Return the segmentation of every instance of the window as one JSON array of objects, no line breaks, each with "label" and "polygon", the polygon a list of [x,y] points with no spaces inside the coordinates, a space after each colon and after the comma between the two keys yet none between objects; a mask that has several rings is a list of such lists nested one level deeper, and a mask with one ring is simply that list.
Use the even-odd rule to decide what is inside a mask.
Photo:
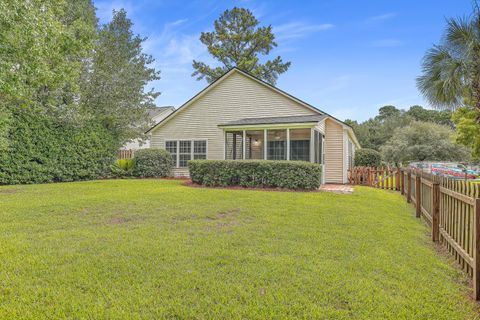
[{"label": "window", "polygon": [[188,161],[194,159],[207,159],[207,140],[170,140],[165,142],[165,149],[171,153],[172,157],[175,167],[183,168],[188,166]]},{"label": "window", "polygon": [[194,159],[206,159],[207,147],[206,141],[204,140],[200,140],[198,141],[194,141]]},{"label": "window", "polygon": [[191,141],[179,141],[179,167],[187,167],[188,161],[191,160]]},{"label": "window", "polygon": [[166,151],[167,151],[171,154],[174,165],[175,166],[177,166],[177,141],[166,141]]}]

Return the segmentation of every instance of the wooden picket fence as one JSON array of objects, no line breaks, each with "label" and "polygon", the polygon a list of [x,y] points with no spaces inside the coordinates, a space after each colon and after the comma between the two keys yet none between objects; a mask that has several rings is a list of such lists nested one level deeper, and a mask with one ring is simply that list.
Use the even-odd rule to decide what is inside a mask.
[{"label": "wooden picket fence", "polygon": [[[432,241],[436,242],[446,248],[465,272],[473,278],[474,299],[480,300],[480,184],[471,181],[459,180],[434,175],[414,169],[392,168],[367,168],[362,167],[349,170],[349,183],[399,191],[405,196],[408,203],[412,203],[415,207],[416,217],[424,219],[431,229]],[[384,179],[390,180],[386,185],[391,187],[385,187]]]},{"label": "wooden picket fence", "polygon": [[134,150],[130,149],[126,149],[128,150],[118,150],[118,153],[117,158],[120,159],[132,159],[134,156]]},{"label": "wooden picket fence", "polygon": [[383,167],[379,168],[369,167],[356,167],[348,171],[348,180],[350,184],[359,185],[363,185],[382,189],[395,190],[399,191],[401,187],[400,170],[399,168],[395,168]]}]

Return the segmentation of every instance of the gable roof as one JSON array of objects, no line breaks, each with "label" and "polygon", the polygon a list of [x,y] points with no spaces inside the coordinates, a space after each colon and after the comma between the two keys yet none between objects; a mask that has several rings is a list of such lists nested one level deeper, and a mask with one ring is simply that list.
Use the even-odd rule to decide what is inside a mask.
[{"label": "gable roof", "polygon": [[299,123],[316,123],[322,120],[328,116],[322,114],[320,115],[293,116],[273,117],[251,118],[242,119],[228,122],[224,124],[221,124],[218,126],[248,125],[274,124]]},{"label": "gable roof", "polygon": [[152,118],[165,112],[169,110],[174,110],[176,109],[172,106],[163,106],[161,107],[156,107],[152,108],[147,111],[149,116]]},{"label": "gable roof", "polygon": [[352,128],[342,121],[297,98],[278,88],[236,67],[233,67],[228,71],[210,84],[169,115],[164,119],[150,128],[146,133],[148,133],[157,128],[165,124],[183,110],[189,107],[192,103],[211,90],[228,77],[232,74],[236,72],[243,75],[268,88],[275,91],[280,94],[319,114],[327,116],[331,118],[337,122],[349,128]]}]

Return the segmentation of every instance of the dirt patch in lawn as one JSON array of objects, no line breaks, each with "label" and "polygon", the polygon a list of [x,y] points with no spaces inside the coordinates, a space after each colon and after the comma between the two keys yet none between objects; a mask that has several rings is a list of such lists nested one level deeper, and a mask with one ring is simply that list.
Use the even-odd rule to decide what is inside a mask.
[{"label": "dirt patch in lawn", "polygon": [[120,225],[128,223],[141,221],[145,219],[144,218],[135,216],[128,217],[122,216],[113,216],[105,223],[108,225]]},{"label": "dirt patch in lawn", "polygon": [[173,217],[172,220],[173,223],[178,223],[186,221],[194,220],[198,220],[199,219],[198,215],[192,214],[194,215],[177,216]]},{"label": "dirt patch in lawn", "polygon": [[240,208],[236,208],[218,212],[213,216],[207,216],[206,219],[214,223],[207,226],[209,230],[214,229],[218,231],[231,232],[233,227],[239,224],[238,218],[238,214],[241,212]]},{"label": "dirt patch in lawn", "polygon": [[15,189],[0,189],[0,194],[15,194],[20,192],[19,190]]}]

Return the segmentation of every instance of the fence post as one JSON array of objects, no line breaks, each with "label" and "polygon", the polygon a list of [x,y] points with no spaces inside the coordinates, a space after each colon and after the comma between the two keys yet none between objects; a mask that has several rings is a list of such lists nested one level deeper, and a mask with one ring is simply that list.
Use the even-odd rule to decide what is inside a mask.
[{"label": "fence post", "polygon": [[404,195],[405,194],[404,177],[404,170],[402,169],[400,169],[400,173],[399,177],[401,182],[400,187],[401,195]]},{"label": "fence post", "polygon": [[431,204],[432,212],[432,241],[435,242],[439,241],[439,216],[440,194],[440,190],[439,183],[435,181],[433,181],[432,188],[432,206]]},{"label": "fence post", "polygon": [[474,299],[479,301],[480,297],[480,198],[476,198],[474,205],[474,225],[473,223],[474,228],[473,255],[474,259],[473,266],[473,277]]},{"label": "fence post", "polygon": [[369,166],[367,169],[367,186],[371,186],[371,169]]},{"label": "fence post", "polygon": [[407,174],[407,203],[411,203],[411,185],[412,181],[411,176],[411,170],[409,170]]},{"label": "fence post", "polygon": [[421,174],[420,176],[418,171],[416,174],[415,189],[415,195],[416,213],[416,217],[419,218],[420,218],[421,214]]},{"label": "fence post", "polygon": [[395,185],[396,191],[399,191],[400,189],[400,169],[398,166],[397,169],[395,177],[395,183],[396,181]]}]

